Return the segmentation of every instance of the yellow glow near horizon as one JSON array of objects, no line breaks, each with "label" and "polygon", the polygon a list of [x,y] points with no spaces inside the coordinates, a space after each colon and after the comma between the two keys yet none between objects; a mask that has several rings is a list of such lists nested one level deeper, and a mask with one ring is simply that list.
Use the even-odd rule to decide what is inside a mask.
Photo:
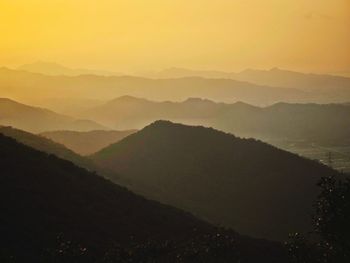
[{"label": "yellow glow near horizon", "polygon": [[0,65],[13,66],[38,60],[54,61],[75,67],[98,68],[120,71],[151,70],[175,66],[204,69],[218,69],[233,71],[249,68],[262,68],[279,67],[304,71],[321,72],[331,72],[350,71],[350,0],[324,0],[320,1],[298,0],[97,0],[0,0]]}]

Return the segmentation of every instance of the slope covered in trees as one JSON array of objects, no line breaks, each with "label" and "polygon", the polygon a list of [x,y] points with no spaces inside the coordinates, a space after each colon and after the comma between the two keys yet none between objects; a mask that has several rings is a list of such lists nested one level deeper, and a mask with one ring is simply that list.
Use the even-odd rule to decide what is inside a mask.
[{"label": "slope covered in trees", "polygon": [[[119,248],[132,243],[147,244],[138,246],[136,251],[143,251],[142,260],[154,260],[151,262],[193,262],[191,261],[179,261],[177,255],[187,256],[188,248],[198,251],[213,251],[207,258],[215,257],[220,263],[222,254],[217,254],[210,248],[205,238],[201,241],[202,237],[217,236],[218,229],[181,211],[140,197],[96,175],[76,166],[72,163],[33,149],[3,135],[0,135],[0,164],[1,168],[0,181],[0,259],[4,262],[39,262],[47,251],[51,256],[50,262],[118,262],[124,258],[133,259],[135,250],[124,250],[126,254],[110,256],[109,261],[101,255],[111,247]],[[227,248],[226,255],[239,255],[241,262],[255,262],[259,258],[263,258],[265,262],[279,262],[283,257],[283,252],[278,244],[242,237],[231,231],[225,231],[223,242],[216,238],[214,246]],[[73,243],[78,244],[76,253],[71,260],[59,260]],[[97,257],[92,261],[80,259],[87,251]],[[57,242],[57,236],[64,237],[67,241]],[[174,243],[170,253],[166,248]],[[162,245],[151,246],[149,242]],[[194,252],[191,256],[199,256]]]},{"label": "slope covered in trees", "polygon": [[113,170],[120,176],[113,179],[150,198],[182,208],[214,223],[232,227],[242,233],[260,237],[283,240],[287,238],[290,232],[299,231],[308,231],[310,227],[310,215],[312,211],[312,204],[318,193],[317,183],[320,177],[336,173],[331,169],[318,163],[278,149],[253,139],[243,139],[208,128],[187,126],[164,121],[157,121],[138,132],[104,149],[91,157],[100,165]]},{"label": "slope covered in trees", "polygon": [[91,170],[96,170],[96,166],[94,165],[92,161],[77,154],[71,150],[68,149],[63,145],[41,136],[10,127],[0,126],[0,134],[10,137],[21,143],[40,151],[55,155],[63,159],[68,160],[83,168]]},{"label": "slope covered in trees", "polygon": [[81,132],[73,131],[59,131],[45,132],[40,134],[40,135],[59,143],[64,145],[68,148],[79,154],[84,155],[89,155],[94,153],[106,147],[111,144],[119,141],[129,135],[135,132],[135,130],[117,131],[94,130],[96,131]]}]

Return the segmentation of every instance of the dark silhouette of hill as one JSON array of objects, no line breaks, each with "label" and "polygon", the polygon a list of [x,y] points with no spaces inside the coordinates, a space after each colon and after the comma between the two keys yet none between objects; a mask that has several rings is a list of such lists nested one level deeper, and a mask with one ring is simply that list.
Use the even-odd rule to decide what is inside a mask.
[{"label": "dark silhouette of hill", "polygon": [[145,196],[186,210],[213,223],[231,227],[242,233],[258,237],[280,240],[285,240],[292,231],[308,231],[310,227],[310,215],[312,211],[312,204],[318,193],[317,182],[321,176],[326,176],[337,172],[321,164],[298,156],[253,139],[242,139],[210,128],[186,126],[165,121],[157,121],[138,132],[108,147],[93,155],[92,159],[102,166],[118,172],[119,177],[114,180]]},{"label": "dark silhouette of hill", "polygon": [[181,102],[172,102],[168,101],[162,102],[157,102],[130,96],[122,96],[97,107],[90,109],[78,116],[83,117],[89,116],[89,118],[119,129],[139,129],[158,119],[165,119],[184,123],[195,124],[210,124],[215,117],[222,111],[226,109],[228,105],[221,103],[217,104],[211,101],[197,98],[191,98]]},{"label": "dark silhouette of hill", "polygon": [[195,98],[191,98],[181,102],[157,102],[128,96],[125,96],[112,100],[105,104],[91,109],[80,116],[84,118],[89,118],[103,124],[120,129],[139,129],[156,120],[163,119],[186,124],[209,126],[244,137],[253,137],[261,139],[282,139],[316,141],[323,141],[330,142],[337,141],[341,143],[345,142],[349,143],[350,125],[350,106],[341,104],[294,104],[280,103],[270,106],[262,108],[239,102],[232,104],[216,103],[212,101]]},{"label": "dark silhouette of hill", "polygon": [[29,106],[6,98],[0,98],[0,125],[11,126],[21,129],[33,132],[41,132],[53,130],[71,130],[84,131],[100,129],[105,129],[105,127],[94,122],[89,120],[85,120],[75,119],[69,116],[61,115],[49,110],[41,108]]},{"label": "dark silhouette of hill", "polygon": [[22,70],[34,73],[38,73],[48,75],[57,76],[62,75],[71,76],[88,75],[95,74],[93,75],[111,76],[120,75],[119,73],[107,71],[100,70],[80,69],[74,69],[61,65],[57,63],[49,62],[38,61],[36,62],[22,65],[17,68],[18,70]]},{"label": "dark silhouette of hill", "polygon": [[96,167],[92,161],[79,155],[71,150],[67,148],[62,144],[53,141],[45,137],[37,135],[17,129],[9,127],[0,126],[0,134],[10,137],[23,144],[40,151],[57,156],[60,158],[70,161],[83,168],[94,171],[98,169]]},{"label": "dark silhouette of hill", "polygon": [[240,111],[233,108],[227,111],[215,120],[212,125],[219,129],[248,137],[253,137],[265,139],[284,139],[301,140],[313,142],[349,143],[350,125],[350,118],[348,118],[350,111],[350,106],[341,104],[296,104],[279,103],[265,108],[245,109]]},{"label": "dark silhouette of hill", "polygon": [[[195,251],[201,248],[201,236],[216,235],[219,230],[212,226],[195,218],[191,215],[171,207],[147,200],[94,174],[76,166],[72,163],[33,149],[3,135],[0,135],[0,163],[1,169],[0,182],[0,243],[2,260],[7,258],[9,262],[49,262],[38,260],[43,254],[52,251],[50,262],[112,262],[103,260],[103,252],[111,246],[127,246],[128,242],[140,242],[144,244],[150,239],[167,247],[168,242],[175,242],[174,250],[160,255],[163,261],[159,260],[152,260],[152,262],[181,262],[175,260],[177,256],[188,253],[187,247]],[[234,240],[235,246],[229,246],[233,251],[225,251],[230,255],[239,253],[242,262],[256,262],[260,258],[264,262],[281,262],[283,258],[283,249],[276,243],[260,240],[256,240],[240,236],[231,231],[225,231],[226,240]],[[69,261],[63,259],[64,254],[71,244],[79,244],[74,258]],[[149,255],[156,257],[157,253],[163,253],[143,245],[145,251],[142,260],[146,260]],[[95,261],[84,261],[84,258],[80,259],[87,251],[96,255]],[[216,257],[216,262],[228,262],[219,260],[222,254],[209,254],[209,258]],[[124,255],[131,258],[134,251],[129,249]],[[63,236],[66,241],[57,241],[56,236]],[[206,245],[203,250],[211,252],[211,248]],[[116,254],[113,262],[120,259]],[[217,248],[226,244],[219,242]]]},{"label": "dark silhouette of hill", "polygon": [[[284,89],[273,87],[259,85],[228,79],[208,79],[197,77],[174,79],[150,79],[138,77],[126,76],[98,76],[94,75],[70,76],[50,76],[22,71],[0,68],[0,86],[4,95],[3,96],[14,98],[19,98],[24,101],[42,98],[93,98],[99,100],[106,100],[113,97],[128,95],[156,100],[183,100],[189,97],[196,97],[199,93],[204,98],[212,99],[218,101],[237,101],[239,100],[254,104],[263,105],[269,104],[280,101],[308,101],[313,99],[318,94],[311,94],[295,89]],[[347,98],[343,97],[337,98],[343,102]],[[327,97],[319,99],[329,101]],[[31,90],[30,94],[25,91]]]},{"label": "dark silhouette of hill", "polygon": [[66,147],[81,155],[89,155],[94,153],[104,148],[113,143],[115,143],[135,132],[137,130],[115,131],[96,130],[94,131],[83,132],[69,131],[58,131],[46,132],[39,134],[58,143],[62,144]]}]

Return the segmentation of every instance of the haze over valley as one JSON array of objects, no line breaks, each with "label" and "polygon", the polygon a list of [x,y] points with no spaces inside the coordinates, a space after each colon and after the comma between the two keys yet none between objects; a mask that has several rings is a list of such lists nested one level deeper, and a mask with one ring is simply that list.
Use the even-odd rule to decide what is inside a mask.
[{"label": "haze over valley", "polygon": [[174,1],[152,0],[144,1],[102,0],[98,1],[68,0],[2,0],[0,7],[0,263],[325,263],[350,263],[350,2],[346,0],[309,1],[305,0],[228,0]]}]

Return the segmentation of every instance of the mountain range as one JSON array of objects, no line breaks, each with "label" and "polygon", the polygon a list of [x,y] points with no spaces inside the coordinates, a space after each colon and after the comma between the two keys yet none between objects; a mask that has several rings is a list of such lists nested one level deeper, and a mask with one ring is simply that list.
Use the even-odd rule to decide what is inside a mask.
[{"label": "mountain range", "polygon": [[107,128],[94,122],[89,120],[76,119],[65,115],[58,114],[52,111],[46,109],[30,106],[16,102],[7,98],[0,98],[0,125],[7,126],[13,126],[20,129],[37,133],[37,132],[41,132],[55,130],[72,130],[81,131],[98,130],[105,129]]},{"label": "mountain range", "polygon": [[313,209],[313,203],[318,194],[317,182],[323,176],[329,176],[337,172],[317,162],[306,159],[253,139],[242,139],[210,128],[186,126],[165,121],[158,121],[116,143],[111,145],[91,156],[98,165],[116,172],[119,176],[111,179],[120,184],[126,186],[130,189],[147,197],[188,211],[201,218],[220,225],[233,228],[241,233],[256,237],[278,240],[285,240],[290,232],[306,232],[310,230],[310,220]]},{"label": "mountain range", "polygon": [[[1,213],[0,236],[1,258],[2,262],[109,262],[111,260],[131,260],[136,263],[146,259],[155,262],[181,262],[193,262],[196,258],[202,262],[227,262],[226,260],[238,257],[238,261],[247,263],[260,262],[279,262],[286,260],[282,246],[276,243],[262,240],[257,240],[239,235],[232,231],[223,231],[180,210],[148,200],[134,194],[129,191],[77,166],[70,162],[26,146],[0,133],[0,163],[2,170],[0,176],[0,205]],[[86,257],[92,254],[92,258]]]},{"label": "mountain range", "polygon": [[160,78],[172,78],[197,77],[224,79],[233,79],[257,84],[285,88],[296,88],[305,91],[311,91],[315,90],[325,92],[329,91],[340,92],[349,90],[350,86],[350,78],[339,76],[323,74],[316,74],[304,73],[280,69],[278,68],[273,68],[269,70],[261,70],[247,69],[238,73],[232,72],[215,71],[205,70],[192,70],[181,68],[169,68],[154,74],[153,77]]},{"label": "mountain range", "polygon": [[88,75],[92,75],[113,76],[120,75],[119,73],[108,71],[101,70],[81,69],[75,69],[67,67],[57,63],[52,62],[48,62],[38,61],[33,63],[21,65],[22,66],[17,67],[18,70],[26,71],[34,73],[38,73],[47,75],[56,76],[62,75],[71,76]]},{"label": "mountain range", "polygon": [[93,171],[98,170],[94,163],[90,160],[81,156],[75,152],[69,149],[64,145],[56,142],[45,137],[14,128],[12,127],[0,126],[0,133],[15,140],[20,143],[37,150],[52,155],[54,155],[62,159],[64,159],[74,163],[80,167],[84,168],[88,170]]},{"label": "mountain range", "polygon": [[[158,101],[171,99],[177,101],[199,96],[216,101],[229,102],[242,101],[257,105],[268,105],[279,101],[290,102],[317,102],[321,103],[330,102],[348,102],[350,99],[350,89],[346,89],[339,92],[333,92],[305,91],[294,88],[283,88],[260,85],[229,79],[208,79],[200,77],[193,77],[169,79],[152,79],[128,76],[103,76],[91,75],[69,76],[50,76],[22,71],[0,68],[0,86],[3,96],[31,103],[33,100],[53,98],[74,98],[104,100],[121,96],[128,95],[145,98]],[[25,92],[31,89],[31,93]]]},{"label": "mountain range", "polygon": [[240,102],[231,104],[223,103],[216,103],[212,101],[198,98],[190,98],[182,102],[158,102],[127,96],[123,96],[78,114],[77,117],[90,119],[116,129],[139,129],[157,120],[162,119],[187,124],[208,126],[244,137],[252,137],[267,140],[288,140],[320,141],[334,143],[334,142],[350,144],[349,138],[350,130],[350,107],[346,104],[297,104],[279,103],[265,107],[259,107]]},{"label": "mountain range", "polygon": [[113,143],[115,143],[137,131],[134,130],[119,131],[96,130],[92,131],[85,132],[69,131],[58,131],[46,132],[39,134],[45,137],[54,141],[62,144],[69,149],[81,155],[90,155],[104,148]]}]

